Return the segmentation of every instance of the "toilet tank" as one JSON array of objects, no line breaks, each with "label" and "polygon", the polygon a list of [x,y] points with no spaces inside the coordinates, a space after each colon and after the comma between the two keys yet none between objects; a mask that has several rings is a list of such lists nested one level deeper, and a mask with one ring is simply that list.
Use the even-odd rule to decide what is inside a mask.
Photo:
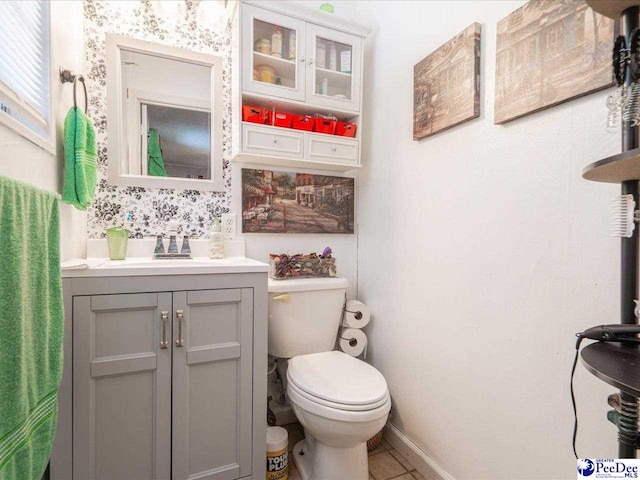
[{"label": "toilet tank", "polygon": [[281,358],[290,358],[301,355],[334,350],[348,283],[345,278],[335,277],[333,278],[312,278],[281,280],[269,279],[268,287],[269,297],[268,351],[270,355]]}]

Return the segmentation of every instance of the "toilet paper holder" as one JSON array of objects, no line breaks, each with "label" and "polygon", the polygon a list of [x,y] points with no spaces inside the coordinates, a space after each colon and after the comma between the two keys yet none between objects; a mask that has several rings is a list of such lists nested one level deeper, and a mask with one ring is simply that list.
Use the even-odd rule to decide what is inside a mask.
[{"label": "toilet paper holder", "polygon": [[[343,336],[343,329],[349,328],[344,323],[346,313],[352,313],[357,320],[362,319],[363,315],[361,311],[353,311],[347,310],[347,296],[345,292],[344,301],[342,311],[341,319],[339,325],[338,333],[337,337],[338,341],[341,340],[347,341],[350,347],[355,348],[359,343],[356,337],[347,337]],[[367,354],[368,342],[365,341],[364,346],[364,350],[363,355],[366,360]]]},{"label": "toilet paper holder", "polygon": [[357,346],[358,342],[356,338],[352,337],[353,338],[348,338],[341,336],[338,337],[349,342],[349,346],[352,347],[353,347]]},{"label": "toilet paper holder", "polygon": [[354,314],[355,319],[357,320],[361,320],[363,316],[362,312],[360,311],[351,311],[346,309],[346,302],[345,304],[345,308],[343,309],[344,311],[345,312]]}]

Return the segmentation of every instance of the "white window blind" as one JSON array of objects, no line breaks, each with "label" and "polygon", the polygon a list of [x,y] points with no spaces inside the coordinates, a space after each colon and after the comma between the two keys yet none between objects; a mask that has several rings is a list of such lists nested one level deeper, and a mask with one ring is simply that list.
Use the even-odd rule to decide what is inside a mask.
[{"label": "white window blind", "polygon": [[50,139],[50,48],[49,5],[47,1],[39,0],[26,1],[22,0],[0,1],[0,110],[2,115],[8,115],[45,139]]}]

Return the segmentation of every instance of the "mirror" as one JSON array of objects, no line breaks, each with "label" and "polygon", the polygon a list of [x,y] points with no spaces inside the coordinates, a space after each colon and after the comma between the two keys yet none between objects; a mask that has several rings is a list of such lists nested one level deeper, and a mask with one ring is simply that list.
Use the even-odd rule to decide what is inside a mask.
[{"label": "mirror", "polygon": [[107,35],[107,91],[109,166],[110,181],[116,185],[224,191],[222,180],[222,58],[115,35]]}]

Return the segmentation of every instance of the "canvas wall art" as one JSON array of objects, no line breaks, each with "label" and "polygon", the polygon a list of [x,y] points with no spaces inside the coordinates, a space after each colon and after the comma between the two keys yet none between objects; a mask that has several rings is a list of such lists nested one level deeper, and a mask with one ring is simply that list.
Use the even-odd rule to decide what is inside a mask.
[{"label": "canvas wall art", "polygon": [[353,178],[253,169],[242,169],[242,177],[243,233],[354,233],[354,206],[355,182]]},{"label": "canvas wall art", "polygon": [[479,116],[481,27],[479,23],[474,23],[440,47],[414,66],[414,116],[413,139],[419,140]]},{"label": "canvas wall art", "polygon": [[500,124],[558,104],[608,87],[612,84],[611,57],[614,35],[614,21],[595,12],[582,0],[532,0],[503,19],[498,23],[494,123]]}]

